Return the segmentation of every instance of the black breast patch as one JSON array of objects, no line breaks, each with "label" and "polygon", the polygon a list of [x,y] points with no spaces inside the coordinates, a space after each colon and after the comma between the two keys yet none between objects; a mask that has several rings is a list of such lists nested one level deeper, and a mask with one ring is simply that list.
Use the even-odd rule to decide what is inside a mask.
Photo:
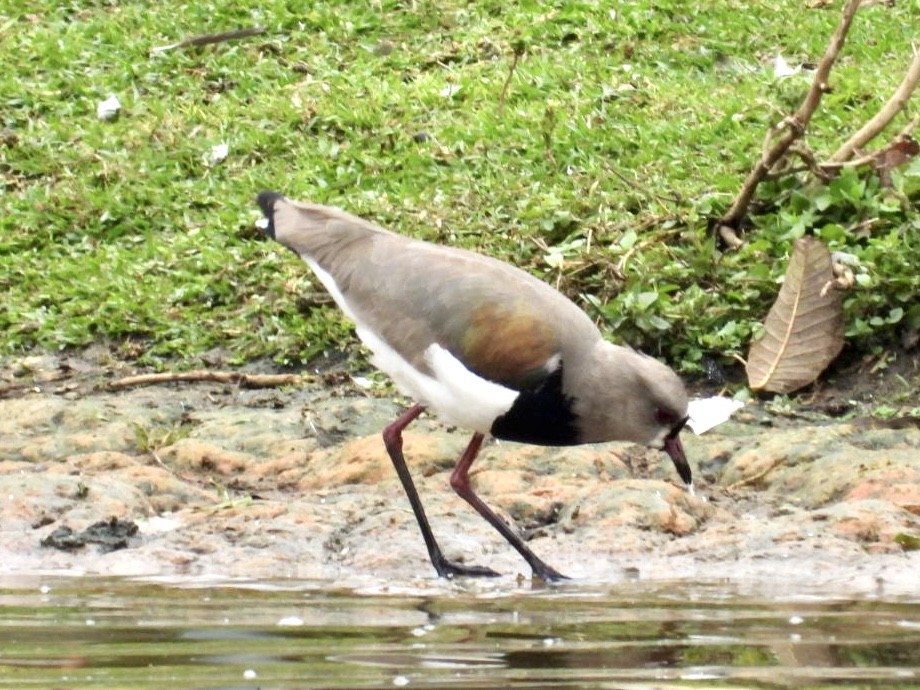
[{"label": "black breast patch", "polygon": [[572,408],[573,399],[565,396],[562,391],[563,366],[559,365],[536,389],[522,391],[508,411],[494,421],[490,430],[493,436],[499,439],[545,446],[561,446],[576,445],[580,443],[575,417]]}]

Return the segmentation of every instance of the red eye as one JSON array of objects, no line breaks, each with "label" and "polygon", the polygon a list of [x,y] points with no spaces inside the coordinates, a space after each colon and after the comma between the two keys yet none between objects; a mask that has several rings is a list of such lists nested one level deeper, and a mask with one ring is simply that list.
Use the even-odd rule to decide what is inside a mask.
[{"label": "red eye", "polygon": [[677,421],[677,416],[673,413],[663,408],[657,408],[655,412],[655,418],[657,422],[663,425],[670,426],[674,425]]}]

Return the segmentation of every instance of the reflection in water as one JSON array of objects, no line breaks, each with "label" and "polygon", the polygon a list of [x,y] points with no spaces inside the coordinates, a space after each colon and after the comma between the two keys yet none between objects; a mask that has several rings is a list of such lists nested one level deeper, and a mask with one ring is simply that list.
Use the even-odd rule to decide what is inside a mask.
[{"label": "reflection in water", "polygon": [[841,684],[920,688],[920,601],[756,600],[717,587],[688,591],[675,584],[664,590],[636,583],[609,589],[588,586],[525,592],[513,587],[476,592],[441,583],[439,591],[363,594],[322,590],[314,583],[286,583],[285,587],[247,583],[175,584],[74,578],[0,584],[0,688],[344,688],[348,687],[479,688],[604,688],[669,684],[746,687],[814,687]]}]

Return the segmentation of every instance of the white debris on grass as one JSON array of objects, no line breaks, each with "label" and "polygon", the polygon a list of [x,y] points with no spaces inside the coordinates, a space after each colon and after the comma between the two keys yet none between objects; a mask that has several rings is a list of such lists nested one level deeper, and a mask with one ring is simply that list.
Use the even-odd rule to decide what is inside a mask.
[{"label": "white debris on grass", "polygon": [[99,120],[108,121],[114,120],[119,115],[121,108],[121,104],[117,96],[111,95],[108,98],[102,101],[97,104],[97,117]]},{"label": "white debris on grass", "polygon": [[145,519],[138,519],[137,524],[139,532],[143,535],[150,535],[161,534],[173,531],[182,526],[182,522],[179,518],[166,514],[161,515],[155,515]]},{"label": "white debris on grass", "polygon": [[744,402],[723,396],[715,396],[707,398],[691,400],[688,407],[690,418],[686,424],[695,434],[700,435],[729,419],[733,413],[744,406]]},{"label": "white debris on grass", "polygon": [[287,616],[280,619],[277,624],[279,626],[289,626],[293,627],[305,625],[302,618],[295,616]]},{"label": "white debris on grass", "polygon": [[787,62],[781,55],[777,55],[774,60],[773,66],[774,76],[777,78],[784,78],[792,76],[799,73],[802,69],[801,65],[794,68],[790,66]]},{"label": "white debris on grass", "polygon": [[441,97],[446,98],[451,98],[457,93],[461,90],[462,86],[455,84],[448,84],[441,89],[439,93]]},{"label": "white debris on grass", "polygon": [[212,147],[205,158],[208,165],[214,167],[226,159],[229,153],[229,146],[225,141]]}]

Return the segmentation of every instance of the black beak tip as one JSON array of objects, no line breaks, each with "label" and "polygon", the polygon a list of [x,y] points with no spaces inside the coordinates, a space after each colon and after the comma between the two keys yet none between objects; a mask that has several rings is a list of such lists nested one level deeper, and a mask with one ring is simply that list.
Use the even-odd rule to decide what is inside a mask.
[{"label": "black beak tip", "polygon": [[256,202],[262,211],[267,221],[267,225],[262,229],[265,234],[272,239],[275,239],[275,231],[273,215],[275,203],[279,200],[285,198],[281,194],[270,191],[261,191],[256,198]]}]

